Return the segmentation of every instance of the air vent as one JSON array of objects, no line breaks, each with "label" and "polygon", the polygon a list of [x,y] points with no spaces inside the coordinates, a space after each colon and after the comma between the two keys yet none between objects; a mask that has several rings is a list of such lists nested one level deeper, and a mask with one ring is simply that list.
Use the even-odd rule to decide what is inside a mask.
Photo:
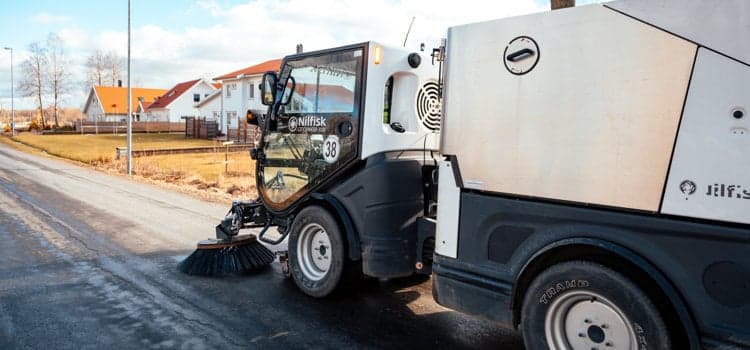
[{"label": "air vent", "polygon": [[441,102],[439,96],[439,87],[437,83],[433,81],[431,81],[424,84],[420,89],[417,96],[416,104],[418,117],[425,127],[431,130],[436,131],[440,129],[441,117]]}]

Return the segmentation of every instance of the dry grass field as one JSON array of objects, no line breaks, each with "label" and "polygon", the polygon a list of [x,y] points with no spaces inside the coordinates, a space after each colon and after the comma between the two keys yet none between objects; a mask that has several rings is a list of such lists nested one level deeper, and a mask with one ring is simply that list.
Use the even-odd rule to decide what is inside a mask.
[{"label": "dry grass field", "polygon": [[[255,178],[255,163],[246,152],[234,152],[228,154],[228,162],[225,162],[225,153],[200,153],[161,155],[133,158],[133,174],[136,178],[196,196],[202,199],[218,202],[229,202],[235,198],[254,199],[256,195]],[[126,162],[122,160],[115,160],[115,148],[125,146],[125,136],[105,135],[37,135],[29,133],[23,133],[14,138],[23,145],[12,142],[10,138],[0,137],[0,141],[28,151],[47,154],[87,164],[101,170],[112,173],[126,174]],[[206,140],[185,139],[183,134],[134,134],[133,139],[133,149],[179,148],[209,146],[216,146],[218,142]]]},{"label": "dry grass field", "polygon": [[[125,135],[101,134],[95,135],[91,134],[81,135],[39,135],[32,133],[20,133],[14,139],[19,142],[44,151],[49,154],[86,163],[103,162],[112,161],[115,157],[116,147],[125,147],[127,142]],[[217,146],[217,141],[184,138],[184,134],[168,134],[133,134],[133,149],[178,148],[209,146]]]}]

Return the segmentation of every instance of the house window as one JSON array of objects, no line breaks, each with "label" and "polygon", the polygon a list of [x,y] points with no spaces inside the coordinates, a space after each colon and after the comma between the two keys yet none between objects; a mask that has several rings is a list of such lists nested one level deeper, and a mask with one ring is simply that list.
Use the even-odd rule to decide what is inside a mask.
[{"label": "house window", "polygon": [[251,99],[255,99],[254,98],[255,92],[254,94],[255,88],[255,84],[250,84],[249,94],[249,98]]},{"label": "house window", "polygon": [[235,124],[233,122],[237,117],[237,112],[235,111],[228,111],[226,112],[227,116],[227,125],[231,125]]},{"label": "house window", "polygon": [[236,88],[236,84],[232,83],[233,84],[226,84],[226,97],[231,97],[231,90],[235,90]]},{"label": "house window", "polygon": [[200,100],[200,94],[193,94],[193,101],[195,102],[199,102]]}]

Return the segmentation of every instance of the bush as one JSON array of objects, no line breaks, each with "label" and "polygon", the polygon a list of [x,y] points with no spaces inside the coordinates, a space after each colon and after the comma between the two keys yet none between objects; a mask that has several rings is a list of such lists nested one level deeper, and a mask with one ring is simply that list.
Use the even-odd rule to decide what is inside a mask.
[{"label": "bush", "polygon": [[28,129],[28,131],[39,130],[41,130],[41,126],[38,118],[33,118],[30,123]]},{"label": "bush", "polygon": [[7,133],[8,133],[12,130],[11,129],[9,124],[6,124],[4,128],[4,132]]}]

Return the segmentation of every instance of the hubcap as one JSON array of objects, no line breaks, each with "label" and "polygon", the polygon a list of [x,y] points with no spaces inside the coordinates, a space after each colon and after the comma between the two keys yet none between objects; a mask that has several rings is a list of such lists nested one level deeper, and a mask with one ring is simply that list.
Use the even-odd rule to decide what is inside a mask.
[{"label": "hubcap", "polygon": [[330,239],[325,229],[320,225],[316,223],[310,223],[303,227],[300,234],[297,246],[297,254],[299,262],[299,267],[306,278],[315,281],[322,279],[327,273],[331,264],[331,248]]},{"label": "hubcap", "polygon": [[551,350],[571,349],[576,350],[615,350],[626,350],[637,349],[637,341],[635,333],[627,316],[613,303],[599,294],[588,291],[571,291],[557,297],[548,310],[545,317],[545,335]]}]

